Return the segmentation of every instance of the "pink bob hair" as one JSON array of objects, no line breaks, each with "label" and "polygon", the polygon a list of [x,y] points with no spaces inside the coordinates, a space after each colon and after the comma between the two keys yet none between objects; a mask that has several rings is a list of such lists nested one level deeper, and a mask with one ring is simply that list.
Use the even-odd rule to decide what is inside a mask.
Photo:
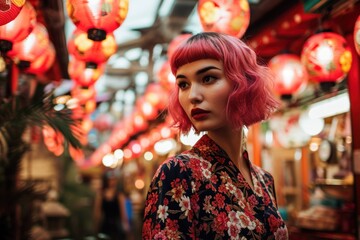
[{"label": "pink bob hair", "polygon": [[[229,97],[226,109],[226,117],[235,129],[241,129],[244,125],[249,126],[255,123],[267,119],[275,110],[280,105],[273,95],[271,89],[273,81],[273,76],[270,70],[266,67],[258,64],[255,52],[239,39],[228,35],[211,32],[202,32],[191,37],[181,44],[174,52],[170,60],[171,71],[176,76],[177,69],[186,64],[203,59],[213,59],[218,60],[223,63],[225,77],[233,82],[233,90]],[[170,97],[168,110],[174,121],[174,126],[178,127],[180,131],[186,134],[190,131],[192,124],[180,104],[178,98],[178,93],[179,89],[176,85]]]}]

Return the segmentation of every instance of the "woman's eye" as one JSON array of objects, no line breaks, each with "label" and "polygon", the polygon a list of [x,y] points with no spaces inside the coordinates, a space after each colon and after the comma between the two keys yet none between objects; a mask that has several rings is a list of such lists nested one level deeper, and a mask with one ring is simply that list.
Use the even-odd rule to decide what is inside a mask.
[{"label": "woman's eye", "polygon": [[177,84],[180,89],[184,89],[189,85],[185,82],[180,82]]},{"label": "woman's eye", "polygon": [[209,83],[214,81],[215,79],[216,81],[216,78],[212,76],[206,76],[203,78],[203,82],[205,83]]}]

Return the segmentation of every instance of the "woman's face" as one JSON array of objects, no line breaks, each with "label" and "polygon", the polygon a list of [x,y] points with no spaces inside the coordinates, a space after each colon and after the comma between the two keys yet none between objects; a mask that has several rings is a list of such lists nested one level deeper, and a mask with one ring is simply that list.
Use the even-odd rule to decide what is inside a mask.
[{"label": "woman's face", "polygon": [[202,59],[184,65],[178,68],[176,75],[176,82],[179,88],[179,102],[197,131],[208,131],[208,132],[220,130],[224,128],[229,128],[229,122],[226,117],[226,108],[229,95],[232,90],[232,84],[230,80],[226,79],[223,70],[223,66],[221,62],[213,59]]}]

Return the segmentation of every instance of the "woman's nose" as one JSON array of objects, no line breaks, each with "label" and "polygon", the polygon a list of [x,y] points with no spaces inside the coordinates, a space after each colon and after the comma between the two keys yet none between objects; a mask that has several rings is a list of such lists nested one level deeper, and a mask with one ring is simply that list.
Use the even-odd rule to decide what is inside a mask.
[{"label": "woman's nose", "polygon": [[190,89],[189,98],[192,104],[193,103],[197,103],[202,101],[203,97],[201,90],[201,87],[195,84],[192,84],[192,85]]}]

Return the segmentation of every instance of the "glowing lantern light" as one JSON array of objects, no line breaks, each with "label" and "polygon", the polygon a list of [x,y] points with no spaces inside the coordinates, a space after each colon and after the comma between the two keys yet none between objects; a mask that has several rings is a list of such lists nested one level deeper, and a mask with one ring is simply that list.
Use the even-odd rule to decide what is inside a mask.
[{"label": "glowing lantern light", "polygon": [[112,139],[113,139],[115,145],[119,144],[120,145],[121,145],[127,141],[128,141],[129,137],[130,137],[128,133],[123,129],[116,128],[114,135],[111,135],[113,136],[109,138]]},{"label": "glowing lantern light", "polygon": [[144,97],[140,97],[137,101],[136,103],[137,107],[138,110],[139,108],[140,113],[144,116],[146,120],[154,120],[158,115],[158,110],[149,102],[144,99]]},{"label": "glowing lantern light", "polygon": [[73,33],[69,41],[68,46],[69,53],[75,57],[76,59],[81,60],[87,62],[93,62],[99,64],[106,62],[110,57],[112,55],[116,52],[117,46],[114,35],[113,33],[108,33],[103,41],[94,41],[87,38],[87,33],[77,28]]},{"label": "glowing lantern light", "polygon": [[154,145],[154,149],[157,154],[161,155],[165,155],[167,154],[176,147],[176,143],[174,139],[162,139],[164,140],[157,141]]},{"label": "glowing lantern light", "polygon": [[320,83],[320,87],[325,91],[329,91],[334,86],[345,78],[351,67],[352,57],[351,51],[345,39],[341,35],[330,32],[324,32],[311,36],[305,43],[301,55],[301,60],[308,72],[310,80]]},{"label": "glowing lantern light", "polygon": [[145,183],[143,179],[136,179],[135,183],[134,183],[136,188],[140,190],[144,188],[145,187]]},{"label": "glowing lantern light", "polygon": [[170,67],[169,61],[165,61],[160,68],[157,74],[157,79],[158,77],[159,82],[163,87],[169,91],[170,91],[174,88],[175,84],[175,77],[172,73]]},{"label": "glowing lantern light", "polygon": [[67,0],[66,5],[68,14],[71,19],[76,26],[80,29],[88,33],[88,38],[95,41],[101,41],[106,38],[106,34],[112,32],[116,29],[122,24],[126,17],[128,12],[128,8],[129,2],[128,0],[94,0],[90,1],[76,0]]},{"label": "glowing lantern light", "polygon": [[178,46],[183,42],[184,42],[192,36],[193,35],[189,33],[185,33],[177,36],[170,42],[168,47],[167,54],[168,59],[170,59],[172,55]]},{"label": "glowing lantern light", "polygon": [[142,136],[143,137],[139,137],[139,142],[142,148],[143,149],[147,149],[150,145],[150,139],[149,141],[148,137]]},{"label": "glowing lantern light", "polygon": [[359,15],[355,23],[354,32],[354,42],[357,53],[360,55],[360,15]]},{"label": "glowing lantern light", "polygon": [[22,8],[25,3],[25,0],[7,0],[5,1],[0,1],[0,26],[3,25],[4,25],[13,20],[17,17],[20,12]]},{"label": "glowing lantern light", "polygon": [[290,99],[292,96],[294,94],[301,91],[306,84],[308,80],[308,76],[307,72],[305,68],[302,64],[300,59],[297,55],[293,54],[281,54],[272,58],[269,62],[269,67],[274,74],[275,78],[275,84],[274,89],[276,93],[280,95],[282,99]]},{"label": "glowing lantern light", "polygon": [[38,74],[42,73],[46,71],[51,67],[55,60],[55,55],[56,55],[54,47],[49,38],[47,30],[43,24],[37,23],[34,28],[32,32],[23,40],[14,44],[12,50],[7,53],[18,65],[25,73]]},{"label": "glowing lantern light", "polygon": [[99,78],[103,73],[104,71],[104,64],[98,65],[84,62],[84,61],[77,60],[76,58],[72,58],[69,62],[68,70],[71,78],[73,80],[78,84],[85,88],[93,85]]},{"label": "glowing lantern light", "polygon": [[129,159],[132,158],[133,154],[131,150],[127,148],[126,148],[122,151],[124,151],[124,157],[125,159]]},{"label": "glowing lantern light", "polygon": [[141,145],[136,141],[134,141],[130,144],[132,152],[136,155],[140,154],[142,150]]},{"label": "glowing lantern light", "polygon": [[146,102],[148,102],[153,106],[158,109],[162,109],[166,107],[167,100],[168,98],[168,94],[165,90],[161,85],[156,83],[152,83],[147,86],[144,97]]},{"label": "glowing lantern light", "polygon": [[82,119],[81,124],[81,128],[83,132],[87,134],[90,131],[93,126],[93,121],[89,118],[91,117],[86,117]]},{"label": "glowing lantern light", "polygon": [[30,3],[25,3],[17,17],[13,20],[4,25],[0,25],[0,52],[6,52],[12,49],[13,43],[21,41],[25,39],[32,31],[35,26],[36,22],[36,13],[33,7]]},{"label": "glowing lantern light", "polygon": [[39,56],[33,61],[31,62],[29,67],[25,69],[24,70],[25,73],[32,74],[37,75],[35,74],[40,74],[45,72],[52,66],[55,61],[55,58],[56,54],[55,49],[51,41],[50,43],[49,41],[47,49]]},{"label": "glowing lantern light", "polygon": [[192,127],[187,135],[181,134],[180,137],[180,142],[185,145],[188,146],[192,146],[205,134],[203,133],[199,133],[198,135]]},{"label": "glowing lantern light", "polygon": [[116,149],[114,152],[114,156],[119,160],[121,159],[122,160],[124,156],[124,152],[120,149]]},{"label": "glowing lantern light", "polygon": [[169,127],[165,125],[160,128],[160,133],[161,137],[165,139],[165,138],[169,138],[171,135],[171,131]]},{"label": "glowing lantern light", "polygon": [[84,110],[86,114],[90,114],[94,112],[96,108],[97,102],[96,104],[96,99],[94,98],[89,100],[83,105],[84,109]]},{"label": "glowing lantern light", "polygon": [[102,158],[102,162],[104,166],[108,167],[112,167],[111,166],[116,164],[117,160],[113,154],[109,153],[107,154]]},{"label": "glowing lantern light", "polygon": [[142,131],[146,129],[148,126],[148,124],[146,120],[143,115],[139,112],[135,112],[133,115],[133,125],[136,132]]},{"label": "glowing lantern light", "polygon": [[152,152],[148,151],[144,153],[144,158],[146,161],[150,161],[153,160],[153,156],[154,157]]},{"label": "glowing lantern light", "polygon": [[243,36],[247,29],[249,25],[250,19],[250,11],[249,4],[247,0],[199,0],[198,7],[198,12],[200,19],[201,24],[204,30],[208,32],[216,32],[225,33],[239,38]]},{"label": "glowing lantern light", "polygon": [[96,92],[94,86],[90,86],[86,88],[84,88],[80,85],[78,84],[74,84],[73,88],[71,90],[71,95],[72,97],[77,99],[79,104],[82,105],[86,103],[88,101],[96,98]]}]

